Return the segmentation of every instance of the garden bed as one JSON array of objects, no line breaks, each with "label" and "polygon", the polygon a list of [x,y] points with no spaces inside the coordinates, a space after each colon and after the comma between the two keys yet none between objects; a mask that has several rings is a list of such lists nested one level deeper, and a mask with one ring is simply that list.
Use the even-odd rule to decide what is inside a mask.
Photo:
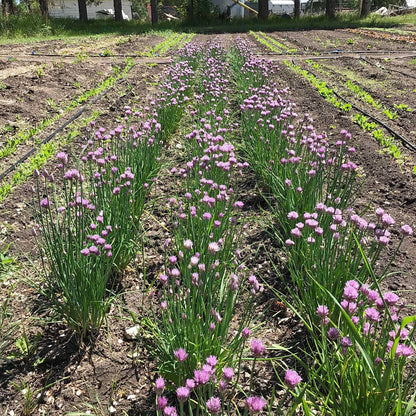
[{"label": "garden bed", "polygon": [[[148,315],[152,301],[148,287],[161,272],[165,254],[164,241],[170,236],[168,199],[176,194],[181,182],[170,174],[171,168],[181,164],[188,156],[184,148],[184,133],[180,126],[164,150],[168,166],[162,169],[151,195],[152,204],[142,217],[145,233],[144,264],[140,252],[119,277],[118,285],[124,293],[110,309],[108,323],[86,347],[80,348],[70,330],[63,324],[49,323],[50,313],[38,308],[41,300],[35,290],[21,280],[22,275],[38,280],[40,261],[32,232],[34,221],[31,206],[33,179],[13,189],[13,193],[0,204],[0,228],[7,244],[11,243],[9,254],[17,258],[17,265],[7,269],[1,280],[3,295],[13,286],[13,293],[10,305],[13,318],[21,320],[20,329],[24,331],[33,349],[7,361],[2,368],[3,377],[0,383],[0,408],[5,415],[20,414],[26,400],[34,414],[62,415],[75,410],[100,414],[155,415],[155,401],[153,384],[157,375],[157,367],[145,345],[145,338],[134,342],[126,339],[125,328],[133,326],[132,315],[139,321]],[[401,225],[416,226],[415,208],[416,202],[415,175],[413,171],[416,161],[414,154],[403,149],[408,161],[400,167],[390,155],[380,153],[380,147],[370,133],[362,131],[349,114],[332,106],[304,79],[282,63],[273,78],[281,88],[290,87],[289,98],[297,105],[296,110],[299,114],[310,113],[317,132],[326,132],[332,145],[338,139],[339,131],[345,129],[352,134],[351,145],[356,148],[354,159],[364,180],[362,190],[354,204],[357,210],[382,207]],[[263,190],[252,172],[246,171],[240,181],[240,198],[244,203],[241,222],[248,222],[241,241],[248,269],[269,284],[277,281],[277,270],[271,266],[269,247],[275,244],[260,225],[259,220],[268,208],[259,193]],[[90,110],[98,110],[97,125],[114,128],[123,115],[125,106],[144,108],[158,90],[164,65],[137,65],[128,76],[128,82],[119,85]],[[346,68],[360,76],[361,85],[386,106],[403,103],[414,109],[416,105],[415,81],[396,75],[385,75],[385,70],[361,63],[356,59],[344,58],[330,61],[327,72],[333,68],[340,72]],[[268,33],[289,47],[304,51],[327,52],[342,45],[347,50],[413,50],[405,43],[396,44],[384,39],[361,38],[345,31],[316,31],[310,32]],[[21,91],[24,103],[30,99],[27,89],[39,84],[39,95],[49,90],[52,98],[61,102],[74,96],[73,87],[67,86],[67,96],[61,92],[74,72],[73,66],[82,70],[85,80],[81,83],[84,89],[97,83],[97,62],[91,58],[86,61],[53,69],[47,67],[40,83],[38,79],[19,74],[2,82]],[[266,289],[257,299],[254,312],[265,324],[260,333],[268,347],[279,344],[293,346],[293,340],[303,342],[305,333],[294,314],[283,305],[276,303],[273,293]],[[415,237],[405,240],[392,266],[397,275],[387,277],[382,284],[383,290],[398,291],[410,305],[409,314],[416,303],[416,270],[412,261],[416,254]],[[259,369],[255,391],[266,398],[277,384],[276,375],[266,365]],[[416,144],[414,113],[401,110],[397,118],[397,129]],[[29,124],[37,123],[48,110],[40,101],[31,99],[30,104],[22,110]],[[128,55],[143,47],[149,41],[130,37],[124,42],[119,39],[115,53]],[[81,134],[64,149],[70,154],[79,154],[86,126],[79,125]],[[410,59],[401,59],[399,65],[395,59],[385,64],[412,74]],[[248,386],[251,370],[248,364],[244,367],[241,383]],[[343,84],[344,77],[338,75],[329,77],[331,86]],[[387,263],[393,249],[388,248],[377,267]],[[46,167],[50,173],[58,174],[57,162],[52,161]],[[199,35],[193,41],[208,43],[214,37]],[[66,51],[66,45],[56,41],[53,51]],[[102,68],[103,76],[111,71],[111,64],[106,62]],[[232,36],[219,36],[225,45],[232,43]],[[84,52],[86,46],[81,42],[70,47]],[[254,53],[264,53],[268,50],[260,43]],[[239,36],[239,43],[254,38],[246,34]],[[22,54],[35,49],[32,45],[22,46]],[[12,100],[17,95],[1,96],[1,100]],[[279,268],[286,273],[284,265],[274,258]],[[271,348],[266,357],[273,358],[275,352]],[[17,66],[16,62],[7,62],[11,69]],[[38,53],[48,52],[39,44]],[[276,397],[281,398],[285,392],[279,390]],[[36,57],[36,65],[42,65],[43,61]],[[367,83],[361,81],[367,77],[374,82]],[[6,121],[13,116],[5,112]],[[34,393],[28,402],[28,392]]]}]

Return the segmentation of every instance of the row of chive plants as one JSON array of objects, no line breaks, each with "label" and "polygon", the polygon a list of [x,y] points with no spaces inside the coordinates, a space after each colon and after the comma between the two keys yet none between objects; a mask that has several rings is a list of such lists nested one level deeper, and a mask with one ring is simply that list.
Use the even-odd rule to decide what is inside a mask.
[{"label": "row of chive plants", "polygon": [[274,236],[281,244],[290,278],[285,287],[285,293],[275,292],[278,297],[288,303],[309,330],[312,339],[303,352],[308,359],[300,362],[306,375],[306,381],[298,385],[297,390],[305,414],[315,413],[331,415],[415,415],[414,397],[415,374],[411,372],[414,349],[414,316],[404,318],[404,304],[394,292],[382,293],[379,284],[388,271],[376,267],[381,252],[387,246],[392,246],[391,235],[399,235],[396,247],[390,249],[391,263],[405,237],[412,235],[411,226],[404,225],[398,230],[394,229],[395,220],[381,208],[366,213],[366,219],[355,212],[351,207],[357,192],[357,166],[349,159],[355,152],[348,132],[342,130],[338,142],[331,144],[325,134],[316,133],[309,115],[299,118],[294,104],[287,97],[287,90],[279,90],[273,82],[271,76],[278,68],[251,55],[249,45],[239,41],[231,61],[238,91],[241,114],[242,148],[247,159],[263,185],[273,221]]},{"label": "row of chive plants", "polygon": [[[244,204],[238,200],[237,179],[249,165],[237,159],[234,147],[229,141],[233,134],[233,119],[229,110],[233,87],[230,65],[226,61],[226,52],[222,45],[214,41],[203,48],[191,45],[181,52],[185,55],[198,53],[200,65],[196,75],[193,101],[187,112],[192,125],[185,139],[186,160],[181,166],[171,168],[172,182],[181,184],[177,195],[169,200],[172,219],[172,237],[166,241],[166,263],[158,279],[153,324],[147,328],[152,334],[152,351],[158,363],[159,375],[155,382],[157,415],[208,415],[253,414],[266,411],[270,414],[277,410],[272,400],[268,403],[256,390],[255,378],[258,359],[264,355],[266,348],[261,339],[252,338],[253,302],[262,288],[257,278],[245,267],[238,244],[242,227],[239,212]],[[293,388],[299,381],[298,373],[288,369],[281,384],[285,383],[287,388]],[[242,362],[251,361],[251,380],[245,386],[241,382]]]},{"label": "row of chive plants", "polygon": [[109,308],[115,298],[113,289],[117,277],[134,257],[141,242],[142,232],[140,222],[148,196],[160,170],[163,145],[179,123],[187,103],[192,76],[191,66],[195,64],[190,56],[189,61],[183,60],[172,64],[165,75],[165,81],[158,96],[141,112],[126,107],[124,117],[113,130],[91,124],[87,130],[82,151],[80,155],[69,155],[63,152],[58,153],[58,173],[54,175],[45,170],[41,172],[35,171],[37,185],[34,189],[33,205],[38,226],[34,230],[42,257],[45,281],[38,289],[46,296],[58,318],[66,323],[79,337],[81,343],[85,342],[89,336],[102,326]]}]

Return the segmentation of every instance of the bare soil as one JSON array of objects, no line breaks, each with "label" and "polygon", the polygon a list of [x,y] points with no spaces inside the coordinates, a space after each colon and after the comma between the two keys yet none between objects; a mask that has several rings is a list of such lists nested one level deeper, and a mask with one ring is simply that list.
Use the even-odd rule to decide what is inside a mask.
[{"label": "bare soil", "polygon": [[[10,243],[10,251],[18,263],[0,278],[2,298],[12,289],[11,313],[14,319],[20,319],[19,335],[24,331],[32,342],[40,334],[34,353],[30,356],[7,360],[0,364],[0,413],[6,415],[23,415],[24,396],[15,385],[30,388],[34,393],[32,414],[63,415],[74,410],[89,411],[93,414],[108,414],[110,405],[114,407],[116,415],[126,414],[140,416],[155,414],[152,387],[156,374],[156,368],[142,340],[128,341],[124,335],[124,329],[132,325],[129,310],[137,317],[146,315],[151,301],[146,295],[147,285],[159,272],[163,262],[163,243],[167,233],[159,224],[167,219],[165,202],[176,191],[167,170],[163,170],[154,191],[158,198],[152,217],[145,218],[146,240],[146,268],[139,259],[133,262],[119,281],[123,291],[118,303],[110,310],[108,324],[88,346],[80,347],[64,325],[51,322],[49,312],[39,309],[40,300],[35,290],[22,277],[38,278],[39,258],[32,233],[33,219],[30,207],[30,181],[15,190],[0,206],[0,236]],[[21,61],[0,57],[0,79],[7,87],[0,91],[0,128],[9,123],[13,129],[0,136],[0,147],[24,125],[33,125],[54,112],[45,102],[53,98],[59,111],[67,101],[100,82],[113,71],[112,66],[120,63],[121,57],[98,58],[60,63],[38,55],[52,52],[58,54],[95,53],[99,50],[109,48],[119,55],[131,55],[157,43],[160,38],[135,36],[108,40],[96,47],[90,39],[67,42],[58,41],[26,45],[9,45],[7,51],[2,46],[2,54],[35,55]],[[389,156],[380,152],[380,147],[372,136],[354,123],[351,114],[340,111],[324,100],[310,84],[282,63],[275,80],[283,87],[290,86],[290,97],[297,105],[299,114],[307,112],[314,118],[316,131],[325,132],[334,140],[338,140],[338,131],[345,129],[352,133],[352,143],[356,148],[356,162],[362,169],[365,179],[356,209],[381,206],[400,224],[408,224],[416,228],[415,154],[403,148],[408,158],[406,165],[400,166]],[[346,81],[346,70],[353,72],[358,82],[388,108],[403,102],[416,109],[415,79],[388,71],[393,68],[414,75],[411,59],[386,55],[389,60],[376,60],[370,53],[364,56],[375,66],[352,56],[319,61],[331,75],[327,82],[340,86]],[[414,46],[402,41],[378,39],[346,31],[311,31],[307,32],[277,32],[268,34],[291,48],[324,55],[336,48],[354,54],[363,51],[414,51]],[[114,126],[125,105],[143,107],[154,94],[165,64],[138,63],[124,83],[119,85],[89,110],[101,110],[97,125]],[[241,192],[249,225],[243,243],[247,253],[249,266],[269,282],[276,280],[276,273],[270,264],[266,248],[271,243],[267,235],[252,219],[265,208],[254,178],[249,175],[243,179]],[[416,267],[412,261],[416,255],[416,238],[412,237],[404,243],[393,265],[393,271],[401,272],[383,281],[384,287],[400,292],[411,306],[416,304]],[[265,334],[269,343],[286,343],[303,335],[295,319],[287,312],[275,314],[266,309],[272,295],[266,292],[258,301],[258,314],[267,322]],[[415,127],[415,112],[398,112],[398,119],[388,122],[416,145]],[[256,392],[267,396],[276,382],[269,368],[262,368]],[[181,137],[177,137],[165,151],[173,164],[182,156],[176,146]],[[266,55],[268,51],[249,34],[238,35],[253,42],[255,52]],[[77,154],[83,141],[81,136],[64,150]],[[14,161],[10,159],[0,160],[2,172]],[[197,35],[195,41],[209,41],[213,36]],[[45,66],[41,77],[36,76],[35,67]],[[53,173],[56,162],[51,162],[46,168]],[[366,107],[368,111],[383,117],[375,108]],[[222,35],[227,42],[237,35]],[[28,149],[27,145],[18,150],[22,153]],[[74,82],[79,82],[82,87],[74,87]],[[146,282],[142,277],[146,269]]]}]

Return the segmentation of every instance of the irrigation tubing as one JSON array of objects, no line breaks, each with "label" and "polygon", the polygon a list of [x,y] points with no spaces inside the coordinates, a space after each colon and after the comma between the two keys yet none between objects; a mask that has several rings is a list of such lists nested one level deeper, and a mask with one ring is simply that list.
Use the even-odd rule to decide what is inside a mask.
[{"label": "irrigation tubing", "polygon": [[[398,50],[393,51],[385,50],[334,50],[332,51],[319,51],[318,53],[321,55],[332,55],[355,54],[386,54],[384,55],[393,54],[402,54],[408,51]],[[283,56],[292,55],[296,56],[309,55],[314,52],[312,51],[305,52],[302,51],[298,52],[290,52],[292,53],[284,52],[266,52],[254,54],[257,55],[272,55]],[[404,57],[415,57],[416,54],[409,51],[410,54]],[[395,57],[391,59],[396,59]]]},{"label": "irrigation tubing", "polygon": [[397,70],[391,68],[387,68],[381,65],[377,65],[366,59],[365,57],[361,56],[360,55],[360,59],[371,65],[375,67],[380,68],[389,72],[395,72],[405,76],[410,77],[414,79],[416,79],[416,76],[410,74]]},{"label": "irrigation tubing", "polygon": [[7,175],[13,171],[21,164],[25,161],[37,151],[40,147],[48,142],[66,127],[81,116],[86,110],[88,108],[97,103],[101,99],[105,96],[116,87],[127,80],[127,76],[134,67],[138,65],[138,63],[135,63],[129,68],[124,77],[115,82],[115,84],[110,87],[96,97],[89,103],[84,106],[75,114],[67,121],[55,130],[38,144],[7,169],[7,170],[0,174],[0,181],[4,179]]},{"label": "irrigation tubing", "polygon": [[[351,105],[352,107],[366,116],[372,119],[392,134],[403,143],[406,147],[415,152],[416,152],[416,146],[411,143],[405,138],[387,125],[385,123],[356,105],[346,99],[336,91],[327,83],[325,82],[326,86],[331,89],[332,92],[339,98],[345,102]],[[319,78],[316,74],[309,70],[306,70],[316,78],[319,79]],[[296,66],[294,59],[292,59],[292,63]]]},{"label": "irrigation tubing", "polygon": [[[0,57],[6,57],[9,59],[22,57],[26,57],[30,56],[35,58],[38,57],[47,57],[68,58],[76,58],[78,55],[70,54],[58,54],[36,53],[32,53],[15,55],[11,56],[10,54],[1,54],[0,52]],[[98,54],[96,55],[83,55],[82,58],[112,58],[116,57],[125,58],[136,58],[139,56],[136,54],[114,54],[108,55]],[[155,57],[157,58],[160,56],[156,55]],[[147,57],[150,58],[152,57]]]}]

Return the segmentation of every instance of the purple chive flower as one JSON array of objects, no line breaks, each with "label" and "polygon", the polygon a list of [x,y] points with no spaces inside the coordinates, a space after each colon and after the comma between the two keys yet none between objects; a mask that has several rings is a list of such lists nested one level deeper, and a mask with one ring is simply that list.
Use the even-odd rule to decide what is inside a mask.
[{"label": "purple chive flower", "polygon": [[157,400],[157,404],[156,406],[157,410],[161,410],[163,411],[167,405],[167,398],[164,396],[159,396]]},{"label": "purple chive flower", "polygon": [[209,380],[211,375],[210,372],[208,372],[204,370],[195,370],[194,373],[194,380],[196,385],[198,386],[207,384]]},{"label": "purple chive flower", "polygon": [[247,408],[250,415],[258,413],[262,411],[266,404],[266,401],[261,397],[255,396],[251,396],[246,399],[245,404],[246,408]]},{"label": "purple chive flower", "polygon": [[222,380],[219,382],[219,386],[218,386],[221,391],[224,391],[227,387],[227,382],[225,380]]},{"label": "purple chive flower", "polygon": [[242,331],[242,336],[245,340],[246,339],[250,336],[251,332],[249,328],[245,327]]},{"label": "purple chive flower", "polygon": [[244,205],[245,204],[241,201],[236,201],[233,205],[234,209],[235,208],[241,209]]},{"label": "purple chive flower", "polygon": [[291,233],[292,236],[296,238],[300,238],[301,236],[301,232],[299,228],[296,228],[292,229],[290,233]]},{"label": "purple chive flower", "polygon": [[45,198],[40,201],[40,206],[46,208],[44,207],[48,207],[50,204],[50,200],[49,202],[48,198]]},{"label": "purple chive flower", "polygon": [[296,371],[290,369],[286,371],[284,380],[284,384],[289,388],[294,388],[302,379]]},{"label": "purple chive flower", "polygon": [[298,219],[299,216],[297,212],[293,211],[292,211],[290,212],[289,212],[287,216],[289,218],[287,219],[294,220]]},{"label": "purple chive flower", "polygon": [[192,250],[193,246],[193,242],[189,239],[188,239],[184,241],[184,248],[187,250]]},{"label": "purple chive flower", "polygon": [[178,401],[180,402],[184,402],[189,398],[190,392],[189,388],[185,387],[179,387],[176,391]]},{"label": "purple chive flower", "polygon": [[407,236],[411,236],[413,235],[413,231],[411,227],[408,225],[403,225],[401,228],[400,232],[404,235]]},{"label": "purple chive flower", "polygon": [[393,306],[398,302],[399,298],[397,295],[391,292],[386,292],[383,297],[384,299],[384,300],[388,306]]},{"label": "purple chive flower", "polygon": [[289,247],[292,246],[296,245],[295,244],[295,242],[293,240],[289,239],[288,238],[285,242],[285,245]]},{"label": "purple chive flower", "polygon": [[263,355],[266,350],[266,348],[261,340],[257,339],[253,339],[251,342],[251,348],[250,348],[252,353],[255,357],[259,357]]},{"label": "purple chive flower", "polygon": [[187,379],[185,385],[186,383],[186,386],[190,391],[194,389],[195,387],[195,381],[192,379]]},{"label": "purple chive flower", "polygon": [[360,286],[358,282],[354,280],[350,280],[346,282],[345,286],[350,286],[358,290]]},{"label": "purple chive flower", "polygon": [[90,255],[88,254],[90,253],[88,248],[85,248],[81,250],[81,255],[86,256]]},{"label": "purple chive flower", "polygon": [[327,331],[327,335],[330,340],[335,340],[339,338],[340,334],[338,329],[334,327],[332,327]]},{"label": "purple chive flower", "polygon": [[394,225],[395,222],[393,218],[389,215],[385,213],[385,214],[382,215],[381,220],[382,224],[385,226],[389,226]]},{"label": "purple chive flower", "polygon": [[351,286],[345,286],[343,294],[343,296],[347,301],[352,302],[358,299],[358,291],[355,287]]},{"label": "purple chive flower", "polygon": [[63,152],[59,152],[56,157],[64,166],[68,161],[68,157],[67,154]]},{"label": "purple chive flower", "polygon": [[378,291],[374,290],[368,290],[367,299],[368,297],[369,302],[374,303],[379,297]]},{"label": "purple chive flower", "polygon": [[365,310],[365,318],[373,322],[378,322],[380,316],[378,311],[374,308],[369,308]]},{"label": "purple chive flower", "polygon": [[208,250],[211,255],[214,256],[220,249],[220,248],[217,242],[210,242],[208,246]]},{"label": "purple chive flower", "polygon": [[177,416],[176,408],[172,406],[166,406],[163,411],[165,416]]},{"label": "purple chive flower", "polygon": [[206,360],[206,363],[212,367],[215,367],[217,364],[217,358],[213,355],[209,356]]},{"label": "purple chive flower", "polygon": [[157,395],[162,395],[165,387],[165,382],[163,378],[161,377],[160,377],[156,379],[155,384],[155,391]]},{"label": "purple chive flower", "polygon": [[352,342],[349,337],[345,336],[347,337],[343,337],[340,341],[340,344],[341,346],[346,348],[347,347],[351,347],[353,345]]},{"label": "purple chive flower", "polygon": [[219,398],[217,397],[211,397],[206,403],[207,411],[214,415],[218,414],[221,410],[221,402]]},{"label": "purple chive flower", "polygon": [[379,238],[380,245],[381,244],[385,246],[387,246],[389,243],[389,238],[385,236],[382,236],[380,237]]},{"label": "purple chive flower", "polygon": [[99,251],[97,247],[94,245],[92,245],[89,249],[90,254],[99,255]]},{"label": "purple chive flower", "polygon": [[233,377],[234,373],[233,369],[230,367],[226,367],[225,369],[224,367],[223,377],[225,380],[230,381],[231,381],[232,377]]},{"label": "purple chive flower", "polygon": [[329,311],[327,306],[323,305],[319,305],[316,312],[319,317],[324,318],[328,316],[329,315]]},{"label": "purple chive flower", "polygon": [[181,362],[185,361],[188,355],[185,350],[184,348],[179,348],[178,350],[174,351],[174,354],[176,358],[177,358],[179,362]]}]

